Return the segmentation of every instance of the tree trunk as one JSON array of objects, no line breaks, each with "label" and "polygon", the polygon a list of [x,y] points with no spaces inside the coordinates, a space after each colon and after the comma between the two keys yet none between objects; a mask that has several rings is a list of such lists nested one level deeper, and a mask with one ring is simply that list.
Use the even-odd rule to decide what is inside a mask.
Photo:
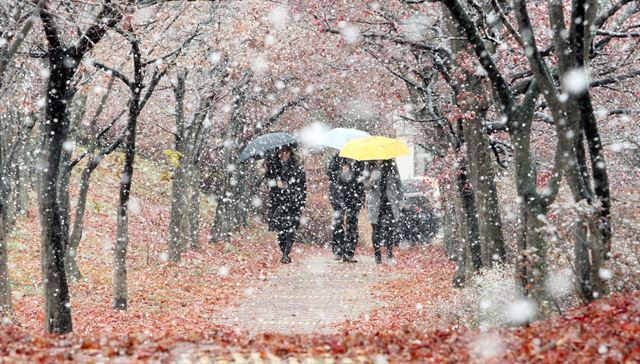
[{"label": "tree trunk", "polygon": [[252,167],[249,165],[242,165],[237,167],[238,169],[232,172],[225,173],[225,179],[223,193],[218,199],[216,210],[214,223],[212,227],[210,241],[215,242],[225,239],[229,240],[232,234],[237,231],[242,227],[247,225],[249,214],[248,204],[254,194],[251,186],[251,171]]},{"label": "tree trunk", "polygon": [[180,158],[179,165],[174,168],[172,187],[171,208],[169,230],[169,260],[173,262],[177,262],[181,260],[181,255],[185,248],[185,239],[183,227],[186,213],[188,194],[188,185],[190,182],[187,178],[185,169],[189,166],[186,165],[188,159],[184,157],[184,150],[176,150],[182,157]]},{"label": "tree trunk", "polygon": [[10,187],[5,176],[4,165],[4,143],[0,134],[0,324],[6,321],[13,321],[13,310],[11,292],[10,281],[8,267],[8,250],[6,237],[7,235],[7,228],[6,217],[8,213],[8,208],[7,203],[10,192]]},{"label": "tree trunk", "polygon": [[61,228],[63,221],[58,204],[57,189],[61,155],[69,125],[66,115],[68,98],[66,99],[69,83],[75,71],[75,67],[65,67],[64,64],[70,62],[78,64],[79,60],[73,58],[59,49],[51,49],[50,66],[51,73],[47,86],[47,101],[44,126],[45,144],[43,151],[43,158],[47,167],[44,172],[39,195],[42,232],[42,244],[41,251],[45,306],[45,323],[46,331],[50,333],[66,333],[72,331],[72,325],[68,286],[64,267],[65,243],[63,232]]},{"label": "tree trunk", "polygon": [[[229,241],[231,234],[234,229],[234,222],[231,216],[233,211],[233,205],[235,198],[233,193],[234,187],[231,182],[235,174],[233,171],[227,171],[225,167],[222,173],[223,183],[223,188],[221,192],[217,197],[216,201],[217,203],[210,235],[210,243],[214,243],[224,239]],[[230,150],[225,150],[225,159],[224,166],[228,166],[232,159]]]},{"label": "tree trunk", "polygon": [[546,248],[543,224],[538,217],[547,213],[541,206],[535,206],[531,203],[521,202],[521,220],[520,231],[517,244],[518,248],[518,254],[516,262],[517,275],[520,280],[524,295],[532,297],[536,302],[538,306],[537,312],[540,317],[546,317],[549,311],[550,305],[550,298],[547,293],[545,284],[547,275]]},{"label": "tree trunk", "polygon": [[458,255],[456,250],[457,242],[457,238],[456,240],[457,233],[460,229],[457,225],[457,215],[455,209],[456,209],[454,201],[455,197],[455,193],[453,189],[455,185],[449,181],[446,193],[444,196],[444,214],[442,222],[443,226],[444,244],[447,255],[450,260],[458,260]]},{"label": "tree trunk", "polygon": [[61,221],[61,234],[63,241],[63,245],[66,253],[69,240],[70,210],[70,200],[69,187],[71,175],[71,168],[67,167],[70,160],[71,154],[66,151],[63,151],[61,163],[62,167],[60,173],[58,181],[58,190],[57,194],[59,213]]},{"label": "tree trunk", "polygon": [[470,184],[468,168],[467,169],[466,161],[462,161],[458,174],[458,187],[460,190],[462,205],[468,223],[467,232],[467,241],[472,265],[474,270],[482,269],[482,264],[481,245],[480,241],[478,215],[473,188]]},{"label": "tree trunk", "polygon": [[[545,231],[543,222],[540,217],[547,217],[547,205],[553,200],[557,191],[557,187],[550,188],[556,191],[545,195],[546,201],[538,194],[536,188],[537,175],[535,155],[531,149],[531,130],[535,97],[539,96],[536,85],[528,92],[522,107],[515,120],[510,131],[510,135],[515,151],[515,181],[520,207],[520,221],[517,245],[518,249],[518,254],[516,262],[516,271],[524,296],[530,296],[537,302],[537,312],[539,317],[544,317],[549,313],[550,299],[546,290],[546,282],[547,272]],[[559,142],[556,156],[562,155],[562,146]],[[558,162],[553,171],[559,167]]]},{"label": "tree trunk", "polygon": [[462,287],[467,280],[469,274],[482,268],[482,261],[479,234],[479,226],[473,190],[469,184],[468,170],[464,156],[460,161],[459,165],[455,172],[456,180],[456,191],[459,197],[459,201],[457,209],[458,227],[459,227],[458,236],[457,260],[458,264],[453,283],[454,287]]},{"label": "tree trunk", "polygon": [[[111,128],[124,112],[124,110],[118,115],[108,127],[98,133],[97,126],[98,119],[101,114],[111,92],[115,77],[111,77],[108,84],[107,89],[98,105],[90,122],[90,126],[89,131],[90,137],[87,148],[87,157],[88,161],[83,169],[81,176],[77,203],[74,212],[74,222],[65,255],[65,265],[67,274],[71,279],[76,280],[82,279],[82,275],[77,264],[77,255],[80,241],[82,240],[85,210],[89,186],[89,182],[91,175],[105,156],[114,151],[124,138],[121,134],[111,145],[100,150],[96,153],[97,145],[102,134],[106,133]],[[86,102],[86,96],[82,103],[82,114],[84,114]],[[81,119],[77,118],[77,124]]]},{"label": "tree trunk", "polygon": [[8,250],[6,237],[5,220],[5,211],[3,203],[4,199],[0,203],[0,324],[7,322],[12,322],[14,319],[14,313],[12,303],[11,291],[8,267]]},{"label": "tree trunk", "polygon": [[127,277],[126,256],[128,245],[128,205],[133,175],[133,171],[136,148],[136,132],[138,113],[139,113],[140,93],[134,92],[130,101],[129,117],[127,127],[127,133],[125,141],[125,156],[123,170],[120,183],[119,205],[117,219],[117,231],[114,255],[114,308],[120,310],[126,310],[128,305],[127,286]]},{"label": "tree trunk", "polygon": [[82,239],[83,234],[84,216],[86,208],[86,203],[88,194],[90,177],[102,158],[102,156],[98,156],[89,161],[83,170],[80,181],[80,185],[76,207],[74,213],[74,222],[65,259],[67,272],[70,278],[74,280],[78,280],[82,279],[82,275],[77,265],[77,255],[79,244]]},{"label": "tree trunk", "polygon": [[189,246],[193,249],[199,249],[200,247],[199,239],[200,221],[200,201],[201,197],[200,186],[200,175],[198,165],[191,165],[190,196],[189,207],[189,214],[188,225],[189,229],[188,233],[189,239]]},{"label": "tree trunk", "polygon": [[230,209],[230,198],[226,197],[226,193],[221,194],[223,195],[217,196],[216,202],[216,208],[214,214],[214,222],[212,225],[209,239],[211,243],[215,243],[220,241],[224,239],[229,239],[230,230],[229,225],[230,222],[228,218]]},{"label": "tree trunk", "polygon": [[29,177],[28,167],[27,167],[30,163],[27,162],[26,158],[22,157],[17,168],[18,168],[17,175],[15,190],[15,203],[14,210],[17,215],[22,215],[26,214],[28,207],[28,175]]},{"label": "tree trunk", "polygon": [[472,179],[474,197],[477,206],[481,252],[483,266],[492,267],[494,262],[504,262],[506,258],[500,211],[495,183],[495,176],[493,168],[493,161],[489,153],[489,142],[479,119],[464,124],[464,133],[467,146],[467,157],[469,161],[469,168]]}]

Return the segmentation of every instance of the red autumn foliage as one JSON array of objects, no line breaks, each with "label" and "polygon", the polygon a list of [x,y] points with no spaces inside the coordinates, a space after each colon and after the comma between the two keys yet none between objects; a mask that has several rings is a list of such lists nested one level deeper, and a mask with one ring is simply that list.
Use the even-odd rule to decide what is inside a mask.
[{"label": "red autumn foliage", "polygon": [[[348,358],[370,362],[382,358],[390,362],[572,362],[588,360],[595,362],[637,362],[640,357],[640,292],[616,295],[527,327],[498,329],[487,332],[465,328],[450,328],[446,317],[439,317],[434,308],[457,293],[450,285],[455,265],[446,258],[439,244],[398,248],[395,253],[396,264],[378,266],[370,273],[385,278],[371,290],[381,305],[364,316],[341,323],[336,334],[287,335],[275,333],[262,333],[254,336],[218,323],[219,314],[224,308],[238,304],[243,297],[246,288],[264,285],[278,271],[279,265],[274,236],[261,227],[251,226],[233,239],[230,245],[208,245],[202,236],[203,250],[186,253],[182,264],[174,265],[163,261],[168,213],[165,202],[166,188],[140,172],[140,185],[133,193],[141,208],[132,218],[132,248],[129,255],[130,308],[126,313],[111,309],[111,253],[115,219],[106,209],[92,208],[87,215],[88,227],[77,259],[86,279],[71,285],[75,332],[71,335],[55,336],[44,334],[38,260],[39,244],[33,233],[37,224],[36,214],[32,213],[20,222],[19,228],[13,239],[18,246],[10,257],[13,267],[14,294],[20,294],[14,301],[19,325],[0,327],[0,362],[172,362],[208,358],[240,361],[239,358],[270,360],[274,357],[321,358]],[[114,189],[117,182],[106,163],[98,172],[92,196],[97,203],[107,205],[112,202],[100,192]],[[359,256],[372,255],[369,230],[363,215]],[[321,247],[299,244],[294,251],[294,260],[306,256],[330,253]]]},{"label": "red autumn foliage", "polygon": [[[431,362],[457,362],[482,361],[506,363],[521,362],[637,362],[640,356],[640,292],[618,295],[569,312],[565,316],[539,322],[527,327],[512,329],[501,329],[485,333],[468,329],[425,331],[408,327],[365,334],[348,331],[335,335],[297,335],[261,334],[254,337],[222,328],[211,332],[199,340],[191,340],[187,337],[169,336],[152,339],[139,334],[95,337],[84,337],[74,334],[60,337],[29,334],[23,329],[13,326],[3,327],[0,333],[0,354],[2,359],[21,362],[87,362],[119,359],[133,362],[170,361],[208,357],[233,359],[239,356],[246,357],[251,354],[259,358],[282,357],[338,358],[343,357],[372,359],[382,355],[390,362],[426,361]],[[500,350],[492,352],[477,351],[475,343],[484,336],[498,341]]]}]

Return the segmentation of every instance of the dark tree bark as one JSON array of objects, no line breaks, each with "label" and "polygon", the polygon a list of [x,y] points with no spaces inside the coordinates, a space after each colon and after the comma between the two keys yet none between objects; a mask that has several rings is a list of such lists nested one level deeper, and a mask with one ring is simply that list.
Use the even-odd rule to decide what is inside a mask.
[{"label": "dark tree bark", "polygon": [[[580,216],[575,228],[575,264],[583,297],[587,300],[593,300],[607,293],[606,284],[599,275],[599,271],[605,259],[611,236],[610,223],[610,200],[606,165],[591,103],[588,85],[581,91],[576,94],[556,87],[548,69],[537,49],[525,0],[517,0],[516,7],[519,24],[525,45],[534,51],[527,54],[535,77],[540,83],[544,95],[555,122],[559,142],[558,147],[563,153],[562,160],[563,171],[576,203],[585,201],[595,213]],[[556,51],[558,72],[562,75],[587,67],[591,38],[591,34],[584,24],[592,24],[595,13],[587,9],[592,6],[583,1],[572,2],[570,27],[566,30],[563,10],[557,2],[549,5],[551,23]],[[593,179],[589,174],[584,146],[586,135],[592,167]],[[564,92],[569,96],[566,102],[560,102],[560,92]],[[562,36],[568,33],[569,37]]]},{"label": "dark tree bark", "polygon": [[114,276],[113,287],[114,299],[113,308],[120,310],[126,310],[128,306],[127,271],[126,262],[126,256],[128,245],[128,206],[133,175],[134,160],[136,151],[136,133],[138,117],[141,110],[141,96],[144,78],[139,42],[135,38],[131,43],[134,68],[134,80],[128,83],[131,94],[129,101],[128,120],[123,144],[124,152],[124,163],[120,181],[119,202],[117,213],[117,228],[114,255]]},{"label": "dark tree bark", "polygon": [[[65,241],[62,229],[63,220],[61,215],[57,195],[57,189],[62,149],[68,130],[68,121],[66,117],[67,99],[66,95],[68,85],[75,72],[79,59],[63,49],[58,45],[52,45],[50,40],[49,59],[51,72],[46,89],[47,101],[44,126],[45,140],[44,159],[47,167],[44,173],[39,195],[42,232],[42,260],[45,301],[45,326],[48,333],[64,333],[72,331],[71,311],[69,301],[69,294],[64,267],[64,261]],[[70,62],[75,67],[66,67]]]},{"label": "dark tree bark", "polygon": [[47,168],[42,174],[42,180],[39,191],[40,210],[42,230],[42,245],[41,252],[45,302],[45,329],[51,333],[64,333],[72,331],[72,326],[68,287],[64,267],[65,241],[61,227],[63,223],[57,196],[57,188],[63,144],[68,136],[67,106],[70,100],[70,84],[84,55],[102,39],[108,28],[118,22],[122,14],[113,10],[110,3],[105,3],[96,17],[96,23],[90,26],[80,37],[73,46],[65,47],[60,38],[58,29],[53,16],[45,5],[40,14],[48,44],[48,55],[50,74],[47,83],[45,117],[43,129],[44,133],[42,160]]},{"label": "dark tree bark", "polygon": [[[123,142],[124,156],[124,164],[120,182],[119,203],[117,217],[117,226],[114,256],[114,278],[113,285],[114,301],[113,308],[120,310],[126,310],[128,305],[126,257],[129,239],[128,228],[130,194],[133,177],[136,148],[136,133],[139,115],[152,95],[157,85],[167,72],[169,67],[160,69],[156,66],[154,71],[147,83],[145,85],[145,67],[156,64],[155,60],[143,60],[140,45],[141,41],[131,28],[128,32],[120,31],[118,32],[130,43],[133,63],[133,78],[129,79],[125,74],[120,71],[99,63],[95,63],[96,67],[109,72],[127,86],[130,92],[130,98],[128,104],[128,118]],[[176,58],[195,37],[199,33],[195,32],[177,49],[164,56],[157,58],[165,61]]]}]

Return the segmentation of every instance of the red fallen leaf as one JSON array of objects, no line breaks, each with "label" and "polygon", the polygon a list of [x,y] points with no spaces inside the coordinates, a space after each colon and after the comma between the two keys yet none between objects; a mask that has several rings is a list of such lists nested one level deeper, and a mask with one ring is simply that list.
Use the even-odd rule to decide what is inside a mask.
[{"label": "red fallen leaf", "polygon": [[328,343],[330,348],[331,353],[338,354],[342,354],[346,352],[347,350],[344,344],[335,340],[332,340]]},{"label": "red fallen leaf", "polygon": [[82,350],[96,350],[100,348],[100,346],[98,342],[94,340],[84,340],[81,345],[80,348]]}]

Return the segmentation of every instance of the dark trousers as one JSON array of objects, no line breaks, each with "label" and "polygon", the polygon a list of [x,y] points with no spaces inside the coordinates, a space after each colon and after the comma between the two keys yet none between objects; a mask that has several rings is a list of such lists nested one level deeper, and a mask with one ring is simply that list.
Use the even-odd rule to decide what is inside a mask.
[{"label": "dark trousers", "polygon": [[393,218],[393,213],[388,209],[383,209],[379,216],[377,224],[372,224],[372,240],[376,258],[381,256],[381,248],[384,244],[386,248],[388,257],[392,257],[392,252],[394,240],[395,222]]},{"label": "dark trousers", "polygon": [[294,243],[294,229],[289,229],[284,231],[278,231],[277,235],[278,237],[279,246],[284,257],[285,256],[289,256],[291,250]]},{"label": "dark trousers", "polygon": [[358,220],[359,208],[344,208],[340,209],[334,210],[332,222],[332,227],[333,231],[332,238],[332,250],[335,255],[344,256],[351,259],[355,253],[355,251],[358,239]]}]

